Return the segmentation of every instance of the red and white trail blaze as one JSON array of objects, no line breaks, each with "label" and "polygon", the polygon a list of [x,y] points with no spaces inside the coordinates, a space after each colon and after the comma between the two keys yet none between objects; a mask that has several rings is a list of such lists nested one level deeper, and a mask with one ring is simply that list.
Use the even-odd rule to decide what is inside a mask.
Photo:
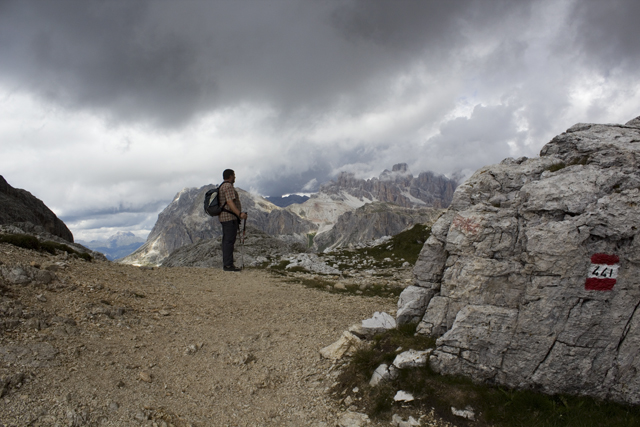
[{"label": "red and white trail blaze", "polygon": [[585,284],[585,290],[604,291],[612,290],[616,283],[619,267],[619,257],[616,255],[612,255],[599,253],[592,255],[588,275]]}]

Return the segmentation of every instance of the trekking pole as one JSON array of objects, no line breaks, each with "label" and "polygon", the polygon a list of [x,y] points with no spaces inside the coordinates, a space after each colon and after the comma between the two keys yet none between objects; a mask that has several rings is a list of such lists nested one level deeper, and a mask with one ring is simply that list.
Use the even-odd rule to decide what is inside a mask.
[{"label": "trekking pole", "polygon": [[244,269],[244,247],[246,228],[246,217],[243,221],[243,228],[241,238],[241,260],[242,264],[241,269]]}]

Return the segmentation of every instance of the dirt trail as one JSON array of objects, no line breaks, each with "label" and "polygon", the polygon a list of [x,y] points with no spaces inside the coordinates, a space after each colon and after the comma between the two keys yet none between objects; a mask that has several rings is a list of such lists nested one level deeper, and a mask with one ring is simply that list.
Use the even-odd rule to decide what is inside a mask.
[{"label": "dirt trail", "polygon": [[327,394],[337,369],[319,356],[319,349],[334,342],[351,325],[371,316],[374,311],[393,311],[396,299],[327,293],[286,282],[260,270],[246,270],[240,273],[225,273],[218,270],[191,268],[144,269],[125,265],[61,258],[0,244],[0,265],[6,269],[21,266],[26,271],[55,269],[56,279],[49,283],[11,284],[0,277],[0,392],[0,425],[5,426],[126,426],[130,425],[167,426],[333,426],[344,409]]}]

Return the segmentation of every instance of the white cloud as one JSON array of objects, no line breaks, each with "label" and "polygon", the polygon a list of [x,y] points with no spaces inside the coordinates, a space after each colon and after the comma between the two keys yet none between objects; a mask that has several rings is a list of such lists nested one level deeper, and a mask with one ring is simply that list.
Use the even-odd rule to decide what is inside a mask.
[{"label": "white cloud", "polygon": [[316,190],[318,186],[318,182],[317,179],[314,178],[306,183],[301,189],[304,191],[312,191]]}]

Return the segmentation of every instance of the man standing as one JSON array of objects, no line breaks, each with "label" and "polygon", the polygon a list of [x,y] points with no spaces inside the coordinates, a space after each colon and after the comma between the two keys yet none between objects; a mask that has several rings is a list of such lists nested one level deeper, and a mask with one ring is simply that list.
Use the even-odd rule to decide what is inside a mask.
[{"label": "man standing", "polygon": [[241,204],[239,196],[233,185],[235,182],[235,175],[234,171],[230,169],[226,169],[223,173],[224,182],[220,185],[219,194],[219,205],[223,206],[223,210],[219,216],[219,220],[222,226],[223,235],[222,237],[223,271],[242,271],[234,265],[233,252],[237,234],[240,224],[240,219],[247,219],[247,213],[241,211]]}]

